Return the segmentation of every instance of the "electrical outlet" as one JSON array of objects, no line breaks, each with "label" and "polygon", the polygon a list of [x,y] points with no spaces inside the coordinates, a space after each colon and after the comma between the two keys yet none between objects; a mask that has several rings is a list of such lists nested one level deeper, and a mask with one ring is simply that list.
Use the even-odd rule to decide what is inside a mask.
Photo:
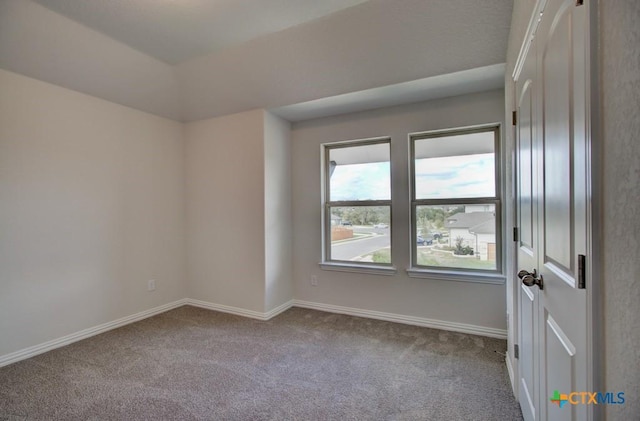
[{"label": "electrical outlet", "polygon": [[156,288],[155,280],[148,280],[148,291],[154,291]]},{"label": "electrical outlet", "polygon": [[317,275],[312,275],[310,278],[310,282],[312,286],[317,286],[318,284],[318,279]]}]

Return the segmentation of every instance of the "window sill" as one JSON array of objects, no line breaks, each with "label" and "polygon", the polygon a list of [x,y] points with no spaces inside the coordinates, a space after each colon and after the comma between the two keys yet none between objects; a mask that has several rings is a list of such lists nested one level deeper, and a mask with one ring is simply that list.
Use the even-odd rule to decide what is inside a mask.
[{"label": "window sill", "polygon": [[406,270],[409,277],[416,278],[420,278],[438,280],[463,282],[493,284],[502,285],[505,283],[505,276],[501,274],[493,273],[486,274],[482,273],[476,273],[453,271],[440,271],[418,268],[411,268]]},{"label": "window sill", "polygon": [[360,273],[391,276],[397,274],[397,268],[390,266],[367,265],[361,264],[354,264],[330,262],[321,262],[319,264],[320,268],[324,270],[345,272]]}]

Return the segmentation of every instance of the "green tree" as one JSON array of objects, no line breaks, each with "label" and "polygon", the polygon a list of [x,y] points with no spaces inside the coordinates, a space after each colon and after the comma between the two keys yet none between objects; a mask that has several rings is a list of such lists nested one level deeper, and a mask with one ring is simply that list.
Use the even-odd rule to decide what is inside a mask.
[{"label": "green tree", "polygon": [[331,209],[333,214],[341,217],[344,221],[348,221],[355,225],[371,225],[381,223],[390,224],[390,210],[388,206],[381,207],[363,206],[365,207],[335,208]]},{"label": "green tree", "polygon": [[454,252],[455,255],[473,255],[474,251],[472,247],[468,246],[463,246],[463,238],[461,237],[457,237],[455,241],[455,245]]}]

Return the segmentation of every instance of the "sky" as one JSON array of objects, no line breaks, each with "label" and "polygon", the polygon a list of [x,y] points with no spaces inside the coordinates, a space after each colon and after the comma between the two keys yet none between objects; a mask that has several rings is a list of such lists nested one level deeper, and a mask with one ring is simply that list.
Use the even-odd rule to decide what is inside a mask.
[{"label": "sky", "polygon": [[390,200],[390,167],[389,162],[381,162],[377,163],[371,163],[344,165],[337,165],[331,179],[331,190],[330,195],[332,201],[353,200]]},{"label": "sky", "polygon": [[[453,198],[490,197],[495,195],[495,174],[494,153],[421,159],[416,160],[416,199]],[[389,162],[380,162],[337,166],[331,178],[331,201],[350,200],[390,200],[390,171]]]},{"label": "sky", "polygon": [[416,199],[448,198],[455,197],[460,198],[483,197],[490,197],[495,195],[495,166],[493,153],[422,159],[416,160]]}]

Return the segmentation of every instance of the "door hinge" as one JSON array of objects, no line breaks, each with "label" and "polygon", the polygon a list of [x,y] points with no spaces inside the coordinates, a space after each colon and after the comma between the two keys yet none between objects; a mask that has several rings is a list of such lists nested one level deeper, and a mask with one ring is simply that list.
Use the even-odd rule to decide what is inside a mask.
[{"label": "door hinge", "polygon": [[518,344],[514,344],[514,357],[515,359],[519,359],[519,346]]},{"label": "door hinge", "polygon": [[517,227],[513,227],[513,241],[515,242],[519,241],[519,237],[518,236],[519,232]]},{"label": "door hinge", "polygon": [[515,111],[512,111],[512,125],[517,125],[517,111],[513,110]]},{"label": "door hinge", "polygon": [[578,288],[581,289],[585,289],[586,287],[586,256],[584,255],[578,255]]}]

